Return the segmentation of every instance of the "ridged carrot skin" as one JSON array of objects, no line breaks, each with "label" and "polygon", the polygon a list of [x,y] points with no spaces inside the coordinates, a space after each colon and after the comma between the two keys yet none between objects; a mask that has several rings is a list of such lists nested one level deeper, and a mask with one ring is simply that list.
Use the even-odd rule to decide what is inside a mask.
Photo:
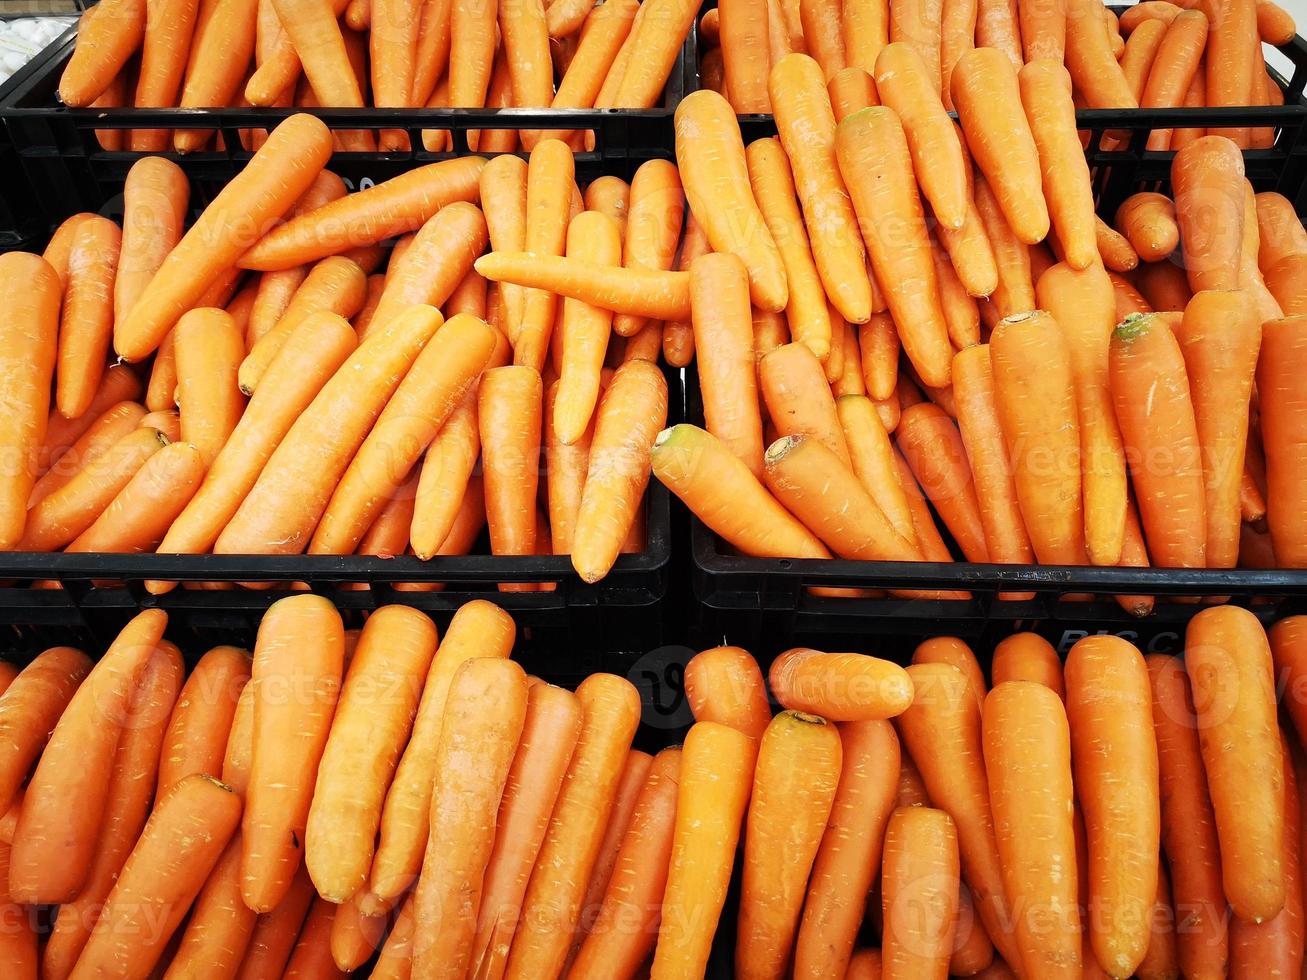
[{"label": "ridged carrot skin", "polygon": [[1296,381],[1307,358],[1307,317],[1295,316],[1263,324],[1262,348],[1256,377],[1260,411],[1260,429],[1266,452],[1267,474],[1267,519],[1277,561],[1281,567],[1307,567],[1307,523],[1301,501],[1307,462],[1307,441],[1301,400],[1294,395]]}]

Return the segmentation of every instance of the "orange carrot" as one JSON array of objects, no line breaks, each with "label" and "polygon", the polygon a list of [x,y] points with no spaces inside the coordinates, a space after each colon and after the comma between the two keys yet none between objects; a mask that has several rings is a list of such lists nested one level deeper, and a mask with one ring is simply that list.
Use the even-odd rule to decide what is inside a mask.
[{"label": "orange carrot", "polygon": [[856,111],[880,103],[874,80],[868,72],[859,67],[850,65],[836,73],[829,81],[827,87],[836,123]]},{"label": "orange carrot", "polygon": [[763,679],[756,660],[741,648],[725,646],[703,651],[695,655],[685,666],[684,683],[686,697],[696,721],[710,721],[731,726],[754,738],[760,738],[771,719],[771,712]]},{"label": "orange carrot", "polygon": [[934,404],[922,403],[903,412],[896,434],[896,445],[919,484],[970,561],[986,562],[990,558],[984,534],[980,508],[962,440],[957,427],[944,411]]},{"label": "orange carrot", "polygon": [[1171,168],[1176,216],[1190,284],[1193,291],[1236,288],[1240,285],[1237,260],[1243,239],[1245,215],[1243,159],[1237,146],[1224,136],[1208,136],[1187,145],[1177,153]]},{"label": "orange carrot", "polygon": [[954,940],[958,907],[958,840],[952,820],[942,811],[925,807],[898,808],[891,817],[885,838],[882,879],[883,936],[883,977],[945,976]]},{"label": "orange carrot", "polygon": [[58,97],[65,105],[76,107],[88,106],[110,85],[142,42],[146,28],[146,4],[141,0],[114,0],[108,5],[84,16],[79,25],[79,41],[59,80]]},{"label": "orange carrot", "polygon": [[758,367],[759,382],[771,421],[781,435],[806,434],[821,442],[847,464],[851,461],[831,391],[824,378],[820,363],[804,344],[793,343],[781,346],[762,357]]},{"label": "orange carrot", "polygon": [[1185,670],[1192,684],[1200,745],[1219,838],[1225,894],[1235,915],[1258,923],[1273,918],[1284,905],[1286,889],[1282,859],[1284,830],[1284,786],[1281,740],[1277,729],[1272,657],[1265,633],[1253,613],[1235,607],[1223,606],[1203,610],[1191,620],[1185,635]]},{"label": "orange carrot", "polygon": [[237,372],[245,353],[242,335],[230,315],[224,311],[197,308],[183,315],[171,336],[176,349],[177,369],[177,400],[182,409],[182,438],[199,449],[206,464],[213,461],[226,443],[245,410],[245,399],[238,387]]},{"label": "orange carrot", "polygon": [[[1211,27],[1205,52],[1206,70],[1206,99],[1210,106],[1243,106],[1255,104],[1252,98],[1253,69],[1262,63],[1260,40],[1257,30],[1257,0],[1232,0],[1211,6]],[[1249,131],[1245,128],[1227,128],[1220,131],[1238,147],[1249,147]]]},{"label": "orange carrot", "polygon": [[819,715],[834,721],[863,721],[893,717],[903,712],[912,701],[912,682],[908,674],[898,665],[873,657],[851,653],[827,653],[805,648],[796,648],[782,654],[773,664],[768,675],[769,684],[778,701],[787,708]]},{"label": "orange carrot", "polygon": [[1066,45],[1066,65],[1076,89],[1089,108],[1136,108],[1138,103],[1113,50],[1110,33],[1104,22],[1103,8],[1090,0],[1067,0]]},{"label": "orange carrot", "polygon": [[1064,699],[1065,695],[1061,661],[1052,646],[1042,637],[1035,633],[1023,632],[1007,637],[996,646],[991,666],[993,686],[1009,681],[1022,680],[1034,681],[1045,685]]},{"label": "orange carrot", "polygon": [[846,66],[847,60],[841,28],[841,5],[830,0],[799,0],[797,6],[803,46],[807,52],[819,65],[827,82]]},{"label": "orange carrot", "polygon": [[124,207],[120,258],[114,283],[114,319],[125,317],[173,247],[180,241],[189,195],[189,183],[179,166],[161,157],[144,157],[133,165],[124,184]]},{"label": "orange carrot", "polygon": [[850,455],[854,473],[897,532],[909,542],[916,542],[911,510],[897,475],[894,450],[873,403],[864,396],[847,395],[837,399],[836,408]]},{"label": "orange carrot", "polygon": [[825,719],[795,711],[784,711],[769,723],[759,742],[745,840],[744,867],[735,958],[736,975],[744,979],[782,976],[799,922],[804,892],[836,794],[842,763],[842,746],[838,729]]},{"label": "orange carrot", "polygon": [[[668,271],[672,268],[680,238],[684,208],[684,199],[676,166],[669,161],[653,160],[645,163],[637,170],[631,184],[629,217],[625,228],[623,265],[628,268],[639,267]],[[617,317],[613,325],[616,332],[624,336],[633,336],[649,322],[643,318]]]},{"label": "orange carrot", "polygon": [[306,871],[300,867],[286,896],[274,910],[258,917],[237,976],[238,980],[250,980],[269,975],[280,975],[284,972],[309,909],[316,896]]},{"label": "orange carrot", "polygon": [[726,0],[726,4],[719,4],[720,44],[724,67],[725,91],[729,92],[731,106],[740,114],[769,113],[771,109],[767,85],[770,58],[765,55],[769,46],[769,20],[767,3],[763,0]]},{"label": "orange carrot", "polygon": [[240,699],[250,677],[251,664],[248,652],[232,646],[217,646],[201,657],[182,690],[167,726],[159,762],[159,796],[163,795],[185,776],[197,772],[218,778],[225,775],[223,760]]},{"label": "orange carrot", "polygon": [[1307,535],[1301,527],[1296,501],[1299,485],[1297,473],[1300,455],[1297,448],[1302,430],[1296,419],[1298,409],[1291,395],[1290,379],[1303,361],[1303,352],[1307,350],[1307,321],[1300,315],[1264,324],[1262,346],[1257,375],[1261,433],[1266,452],[1267,475],[1267,518],[1277,560],[1284,567],[1300,567],[1307,559]]},{"label": "orange carrot", "polygon": [[484,373],[479,392],[478,420],[485,476],[487,517],[493,554],[533,554],[537,535],[535,498],[539,475],[540,436],[543,392],[539,373],[529,366],[516,365],[494,369]]},{"label": "orange carrot", "polygon": [[[540,142],[532,152],[527,176],[526,203],[525,248],[528,252],[542,256],[561,256],[564,250],[568,221],[570,198],[567,190],[574,180],[574,161],[571,149],[560,140],[548,139]],[[530,289],[525,292],[521,326],[515,341],[515,363],[542,370],[548,349],[556,312],[557,296],[548,290]]]},{"label": "orange carrot", "polygon": [[79,685],[91,669],[91,663],[82,652],[70,647],[52,647],[38,656],[25,668],[0,697],[0,791],[0,805],[7,810],[20,792],[20,787],[35,760],[39,757],[58,721]]},{"label": "orange carrot", "polygon": [[371,323],[378,325],[387,323],[406,308],[416,304],[443,307],[459,283],[471,270],[473,261],[485,248],[488,240],[486,222],[478,208],[464,202],[454,202],[441,209],[419,229],[411,247],[406,250],[401,260],[392,260],[387,271],[386,284]]},{"label": "orange carrot", "polygon": [[[69,255],[64,302],[59,328],[55,398],[60,413],[67,418],[75,418],[88,410],[103,374],[113,322],[113,295],[121,238],[119,227],[107,219],[96,217],[79,224]],[[31,309],[40,311],[43,300],[39,290]]]}]

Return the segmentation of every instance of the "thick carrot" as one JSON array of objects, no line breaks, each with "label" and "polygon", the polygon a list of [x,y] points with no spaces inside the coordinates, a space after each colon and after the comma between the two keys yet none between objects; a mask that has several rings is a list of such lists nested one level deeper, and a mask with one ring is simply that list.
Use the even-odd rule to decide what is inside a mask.
[{"label": "thick carrot", "polygon": [[408,310],[354,352],[290,427],[214,545],[216,553],[297,553],[303,550],[349,462],[406,371],[442,321],[437,310],[419,305]]},{"label": "thick carrot", "polygon": [[1244,407],[1251,398],[1261,335],[1260,318],[1243,291],[1203,291],[1192,298],[1185,310],[1183,321],[1176,332],[1185,361],[1201,449],[1205,488],[1206,566],[1217,568],[1233,568],[1238,558],[1238,531],[1241,520],[1240,495],[1248,433],[1249,413]]},{"label": "thick carrot", "polygon": [[997,847],[1007,901],[1015,911],[1015,939],[1023,964],[1023,975],[1046,977],[1081,977],[1081,928],[1077,897],[1070,737],[1065,709],[1055,693],[1040,683],[1012,680],[998,685],[987,695],[982,716],[983,748]]},{"label": "thick carrot", "polygon": [[182,690],[168,722],[159,761],[159,796],[163,795],[185,776],[197,772],[218,778],[225,775],[223,761],[239,702],[250,677],[251,661],[247,651],[231,646],[219,646],[210,650],[199,660]]},{"label": "thick carrot", "polygon": [[767,81],[770,57],[759,57],[759,52],[767,53],[769,46],[769,18],[767,0],[728,0],[719,6],[720,47],[724,66],[725,91],[729,93],[731,105],[738,114],[769,113],[771,109]]},{"label": "thick carrot", "polygon": [[135,977],[148,977],[163,953],[168,942],[221,857],[240,821],[240,799],[225,785],[207,776],[191,775],[160,801],[126,862],[71,976],[77,978],[114,974]]},{"label": "thick carrot", "polygon": [[[69,255],[63,308],[59,326],[55,399],[59,412],[66,418],[75,418],[88,411],[102,376],[113,326],[113,293],[121,240],[120,228],[108,219],[97,217],[79,224]],[[38,288],[24,321],[30,324],[32,315],[42,310],[44,292]],[[35,327],[42,329],[39,319]]]},{"label": "thick carrot", "polygon": [[[1140,101],[1142,108],[1171,108],[1184,104],[1186,94],[1195,81],[1203,76],[1203,54],[1207,43],[1209,22],[1203,10],[1181,10],[1167,28],[1150,69]],[[1146,148],[1153,150],[1171,149],[1174,130],[1158,129],[1150,133]]]},{"label": "thick carrot", "polygon": [[38,656],[25,668],[0,697],[0,805],[7,810],[20,792],[20,786],[44,748],[60,717],[91,668],[91,662],[82,652],[70,647],[52,647]]},{"label": "thick carrot", "polygon": [[788,709],[820,715],[832,721],[862,721],[889,718],[902,713],[912,702],[913,690],[910,676],[898,665],[877,658],[854,653],[827,653],[805,648],[796,648],[782,654],[773,664],[768,675],[769,686],[779,703]]},{"label": "thick carrot", "polygon": [[[90,872],[97,834],[109,791],[111,767],[137,680],[153,655],[168,619],[161,610],[148,610],[130,621],[67,703],[43,751],[27,789],[14,836],[9,881],[12,898],[28,905],[36,901],[65,902],[75,897]],[[76,794],[79,806],[67,807],[68,794]]]},{"label": "thick carrot", "polygon": [[464,157],[423,166],[359,192],[331,202],[276,227],[239,257],[241,267],[265,271],[290,268],[356,247],[374,244],[421,227],[427,220],[451,202],[476,200],[479,177],[486,161],[479,157]]},{"label": "thick carrot", "polygon": [[584,895],[602,840],[603,827],[613,806],[624,761],[639,718],[638,698],[631,684],[610,674],[595,674],[576,689],[582,710],[582,726],[577,744],[522,904],[522,920],[510,951],[504,976],[518,978],[555,975],[563,968]]},{"label": "thick carrot", "polygon": [[891,816],[885,837],[881,890],[883,927],[882,943],[884,978],[947,977],[957,921],[959,860],[957,835],[952,819],[943,811],[924,807],[898,808]]},{"label": "thick carrot", "polygon": [[1254,615],[1245,609],[1223,606],[1204,610],[1191,620],[1185,636],[1185,668],[1193,688],[1199,740],[1219,838],[1225,894],[1236,916],[1259,923],[1274,917],[1284,905],[1286,886],[1282,861],[1284,797],[1282,751],[1276,720],[1272,656],[1264,631]]},{"label": "thick carrot", "polygon": [[[565,446],[578,441],[588,428],[599,400],[601,367],[608,346],[612,316],[610,311],[570,297],[562,301],[561,322],[563,352],[557,401],[554,411],[555,434]],[[583,260],[611,266],[617,265],[621,254],[621,244],[616,225],[610,218],[597,212],[583,212],[568,224],[567,255]]]},{"label": "thick carrot", "polygon": [[114,284],[114,317],[125,317],[168,254],[181,238],[189,194],[189,184],[185,175],[176,164],[161,157],[144,157],[133,165],[124,184],[121,252]]},{"label": "thick carrot", "polygon": [[114,0],[109,5],[83,17],[79,25],[79,41],[59,80],[58,97],[65,105],[76,107],[88,106],[109,87],[142,42],[146,29],[146,4],[141,0]]},{"label": "thick carrot", "polygon": [[923,490],[969,560],[984,562],[990,559],[985,538],[980,508],[965,449],[957,426],[942,409],[932,403],[921,403],[904,411],[895,433],[897,447]]},{"label": "thick carrot", "polygon": [[576,519],[576,531],[571,552],[573,565],[584,581],[593,582],[608,574],[642,503],[650,472],[650,450],[657,433],[665,426],[667,414],[667,384],[660,370],[648,362],[632,361],[618,369],[598,408],[586,479]]},{"label": "thick carrot", "polygon": [[1190,285],[1194,291],[1237,288],[1240,284],[1238,258],[1244,233],[1245,212],[1243,159],[1238,147],[1225,136],[1206,136],[1187,145],[1176,154],[1171,170],[1176,217]]},{"label": "thick carrot", "polygon": [[1071,648],[1066,665],[1066,699],[1076,783],[1088,833],[1088,894],[1095,913],[1088,922],[1096,962],[1115,977],[1133,975],[1149,945],[1149,910],[1155,902],[1160,825],[1157,749],[1153,728],[1148,674],[1141,653],[1129,642],[1113,636],[1093,636],[1081,640]]},{"label": "thick carrot", "polygon": [[[1130,317],[1113,332],[1109,355],[1110,387],[1151,556],[1155,564],[1164,567],[1203,567],[1206,559],[1206,525],[1201,452],[1190,389],[1181,349],[1172,331],[1154,313]],[[1143,390],[1153,394],[1143,401],[1137,396]]]},{"label": "thick carrot", "polygon": [[1020,632],[1006,638],[996,646],[991,665],[991,676],[994,687],[1007,681],[1026,680],[1044,684],[1064,699],[1065,693],[1061,662],[1056,652],[1046,639],[1033,632]]},{"label": "thick carrot", "polygon": [[983,700],[987,690],[984,674],[972,649],[965,641],[957,637],[939,637],[926,640],[919,644],[913,652],[912,664],[942,664],[954,667],[964,675],[970,691],[974,694],[978,707],[983,707]]},{"label": "thick carrot", "polygon": [[756,741],[730,727],[710,722],[695,723],[684,743],[669,872],[662,902],[662,917],[650,975],[657,980],[701,975],[706,968],[709,952],[724,902],[751,787],[757,748]]},{"label": "thick carrot", "polygon": [[819,64],[826,82],[848,65],[841,28],[841,4],[828,0],[798,0],[797,6],[804,50]]},{"label": "thick carrot", "polygon": [[653,473],[715,532],[746,554],[776,557],[830,557],[826,548],[766,490],[745,464],[720,440],[702,429],[682,424],[663,431],[655,441],[652,454]]},{"label": "thick carrot", "polygon": [[534,554],[537,531],[535,499],[539,476],[543,390],[539,373],[529,366],[515,365],[491,370],[484,374],[479,390],[478,419],[485,477],[487,517],[493,554]]},{"label": "thick carrot", "polygon": [[779,977],[783,975],[800,918],[804,891],[835,798],[841,770],[843,748],[835,725],[817,716],[786,710],[773,719],[762,735],[758,749],[744,851],[744,867],[735,958],[736,975],[743,978]]},{"label": "thick carrot", "polygon": [[[526,190],[525,249],[532,254],[542,256],[559,256],[563,254],[569,217],[570,189],[574,180],[574,161],[571,149],[559,139],[542,140],[531,152]],[[521,324],[515,339],[515,363],[542,370],[548,350],[556,313],[557,296],[549,290],[534,288],[525,291]]]},{"label": "thick carrot", "polygon": [[387,272],[385,287],[371,322],[378,325],[387,323],[406,308],[419,303],[442,308],[459,283],[471,270],[473,261],[485,248],[488,240],[486,222],[478,208],[465,202],[454,202],[441,209],[419,229],[411,247],[405,251],[401,260],[392,260]]},{"label": "thick carrot", "polygon": [[805,344],[792,343],[781,346],[762,357],[758,366],[759,383],[771,421],[781,435],[805,434],[821,442],[848,465],[850,457],[830,387],[825,380],[820,363]]},{"label": "thick carrot", "polygon": [[1288,256],[1307,253],[1307,233],[1291,202],[1281,194],[1263,191],[1255,196],[1255,202],[1259,232],[1258,264],[1264,274]]},{"label": "thick carrot", "polygon": [[[193,34],[200,5],[196,0],[174,0],[174,2],[146,6],[145,27],[135,92],[131,104],[137,107],[171,107],[179,104],[178,100],[193,40]],[[171,148],[171,133],[166,130],[135,129],[124,133],[129,144],[123,148],[138,152],[162,152]]]},{"label": "thick carrot", "polygon": [[[370,615],[348,672],[322,758],[306,827],[305,860],[311,876],[321,895],[350,897],[365,884],[372,864],[373,849],[385,796],[413,722],[423,682],[436,648],[436,628],[423,613],[400,606],[387,606]],[[385,701],[377,703],[378,693],[385,693]]]},{"label": "thick carrot", "polygon": [[715,251],[737,254],[748,270],[752,303],[766,310],[777,311],[785,308],[788,297],[786,274],[776,243],[766,225],[750,188],[742,140],[731,107],[721,96],[711,92],[697,92],[686,98],[676,110],[677,163],[691,211],[704,228]]},{"label": "thick carrot", "polygon": [[202,308],[190,311],[183,315],[171,335],[176,351],[177,375],[177,401],[182,410],[182,438],[199,449],[206,464],[213,461],[226,443],[245,410],[245,399],[238,386],[237,372],[245,352],[243,337],[230,315],[220,310]]},{"label": "thick carrot", "polygon": [[[254,686],[254,749],[243,822],[242,893],[246,904],[257,912],[270,912],[286,896],[302,857],[305,826],[313,793],[313,782],[328,736],[340,686],[344,647],[341,617],[329,601],[313,595],[298,595],[275,602],[262,619],[254,653],[251,682]],[[287,690],[300,693],[291,699],[284,696]]]},{"label": "thick carrot", "polygon": [[291,206],[314,181],[331,152],[330,135],[324,124],[310,116],[298,113],[280,124],[242,172],[222,190],[169,255],[127,316],[114,325],[114,347],[122,357],[138,361],[154,350],[182,313],[193,305],[223,270],[230,267],[246,248],[251,237],[260,233]]},{"label": "thick carrot", "polygon": [[[1205,53],[1207,104],[1218,107],[1253,105],[1253,70],[1262,64],[1261,46],[1257,28],[1257,0],[1224,0],[1210,6],[1211,22]],[[1250,145],[1248,129],[1243,127],[1221,128],[1222,133],[1238,147],[1246,148]]]},{"label": "thick carrot", "polygon": [[486,868],[475,936],[471,945],[475,957],[491,957],[500,964],[506,963],[514,929],[520,919],[524,895],[581,730],[583,708],[572,693],[545,683],[530,685],[520,744],[511,766],[500,805],[494,844]]},{"label": "thick carrot", "polygon": [[1262,348],[1257,375],[1261,433],[1266,452],[1267,477],[1267,518],[1277,561],[1284,567],[1301,567],[1307,559],[1307,535],[1302,526],[1297,504],[1302,435],[1303,429],[1297,419],[1299,408],[1290,394],[1289,379],[1295,375],[1307,349],[1307,319],[1295,316],[1264,324]]},{"label": "thick carrot", "polygon": [[[256,46],[257,0],[216,0],[211,3],[201,3],[187,61],[186,75],[177,102],[184,109],[227,105],[234,101],[245,79],[245,69]],[[182,155],[203,149],[213,135],[211,130],[184,129],[173,132],[172,148]]]},{"label": "thick carrot", "polygon": [[882,286],[905,352],[924,381],[936,387],[947,385],[951,356],[946,326],[937,296],[934,268],[921,203],[913,183],[909,152],[903,130],[892,110],[876,106],[847,117],[837,128],[836,147],[840,170],[846,181],[878,281]]},{"label": "thick carrot", "polygon": [[1109,32],[1105,25],[1101,6],[1088,0],[1067,0],[1066,65],[1076,89],[1089,108],[1137,108],[1137,100],[1113,51]]},{"label": "thick carrot", "polygon": [[1080,436],[1075,403],[1076,395],[1067,340],[1052,317],[1040,311],[1004,319],[991,335],[990,345],[996,406],[1013,469],[1017,497],[1036,558],[1046,564],[1079,564],[1085,561],[1084,523],[1081,496]]},{"label": "thick carrot", "polygon": [[683,680],[686,698],[696,721],[710,721],[731,726],[754,738],[760,738],[771,719],[771,712],[763,679],[756,660],[746,651],[738,647],[722,646],[697,653],[686,665]]},{"label": "thick carrot", "polygon": [[836,123],[856,111],[880,103],[874,80],[870,73],[859,67],[850,65],[836,73],[829,81],[827,87]]},{"label": "thick carrot", "polygon": [[397,769],[383,808],[379,842],[368,886],[372,895],[386,901],[397,899],[418,875],[428,834],[428,821],[434,765],[440,739],[445,707],[453,677],[464,661],[476,657],[508,657],[513,645],[516,631],[511,616],[485,600],[474,600],[459,608],[432,662],[409,741]]},{"label": "thick carrot", "polygon": [[[1076,269],[1086,269],[1099,260],[1092,192],[1088,167],[1076,133],[1075,112],[1071,94],[1071,80],[1064,68],[1046,63],[1031,63],[1019,72],[1020,92],[1037,150],[1043,177],[1043,190],[1052,224],[1069,264]],[[991,185],[1002,194],[1002,185]]]},{"label": "thick carrot", "polygon": [[1214,976],[1223,975],[1227,962],[1226,903],[1222,882],[1221,861],[1215,818],[1200,750],[1197,722],[1190,686],[1180,659],[1152,654],[1146,660],[1149,671],[1153,703],[1153,722],[1159,761],[1162,845],[1168,860],[1175,906],[1183,916],[1176,932],[1180,963],[1186,976]]},{"label": "thick carrot", "polygon": [[1300,679],[1304,672],[1304,655],[1303,628],[1307,623],[1302,616],[1291,616],[1277,622],[1269,632],[1275,670],[1276,687],[1280,694],[1282,704],[1296,731],[1307,727],[1307,700],[1304,696],[1303,683]]}]

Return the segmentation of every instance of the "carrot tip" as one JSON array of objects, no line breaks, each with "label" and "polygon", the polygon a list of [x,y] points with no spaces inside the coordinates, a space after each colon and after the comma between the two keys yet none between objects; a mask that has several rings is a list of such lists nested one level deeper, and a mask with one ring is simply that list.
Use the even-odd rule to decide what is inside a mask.
[{"label": "carrot tip", "polygon": [[1156,315],[1152,313],[1131,313],[1115,328],[1115,336],[1123,341],[1131,341],[1137,339],[1147,333],[1151,326],[1151,321]]},{"label": "carrot tip", "polygon": [[796,446],[802,441],[800,436],[785,436],[778,439],[769,446],[765,453],[765,462],[769,464],[779,462]]}]

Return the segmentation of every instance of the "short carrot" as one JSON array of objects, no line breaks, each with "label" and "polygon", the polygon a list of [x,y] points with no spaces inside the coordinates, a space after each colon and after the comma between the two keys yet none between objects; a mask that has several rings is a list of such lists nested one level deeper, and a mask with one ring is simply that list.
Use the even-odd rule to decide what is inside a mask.
[{"label": "short carrot", "polygon": [[1064,700],[1065,692],[1061,661],[1049,642],[1034,632],[1020,632],[1006,638],[996,646],[991,667],[991,674],[994,687],[1007,681],[1026,680],[1044,684]]},{"label": "short carrot", "polygon": [[772,423],[781,435],[807,435],[821,442],[847,464],[851,459],[831,391],[825,380],[820,363],[807,346],[798,343],[784,345],[764,355],[758,365],[759,384]]},{"label": "short carrot", "polygon": [[1238,288],[1238,259],[1243,237],[1245,215],[1243,158],[1235,143],[1223,136],[1206,136],[1177,151],[1171,170],[1176,217],[1190,285],[1194,291]]},{"label": "short carrot", "polygon": [[862,721],[889,718],[902,713],[912,703],[913,689],[910,676],[898,665],[877,658],[855,653],[827,653],[805,648],[796,648],[782,654],[773,664],[768,675],[769,686],[777,699],[784,707],[821,716],[834,721]]},{"label": "short carrot", "polygon": [[754,738],[760,738],[771,719],[771,712],[763,679],[756,660],[741,648],[724,646],[703,651],[697,654],[685,665],[684,680],[686,697],[696,721],[711,721],[731,726]]},{"label": "short carrot", "polygon": [[881,890],[883,978],[946,977],[957,925],[959,860],[957,834],[952,819],[943,811],[926,807],[897,808],[890,818],[885,837]]},{"label": "short carrot", "polygon": [[237,372],[245,352],[243,338],[231,316],[224,311],[197,308],[182,315],[172,334],[177,360],[177,399],[181,410],[182,438],[200,451],[206,465],[212,462],[229,439],[245,409],[245,398],[238,386]]},{"label": "short carrot", "polygon": [[121,252],[114,284],[114,317],[125,317],[168,254],[181,238],[190,190],[187,178],[178,165],[161,157],[143,157],[133,165],[124,184]]}]

